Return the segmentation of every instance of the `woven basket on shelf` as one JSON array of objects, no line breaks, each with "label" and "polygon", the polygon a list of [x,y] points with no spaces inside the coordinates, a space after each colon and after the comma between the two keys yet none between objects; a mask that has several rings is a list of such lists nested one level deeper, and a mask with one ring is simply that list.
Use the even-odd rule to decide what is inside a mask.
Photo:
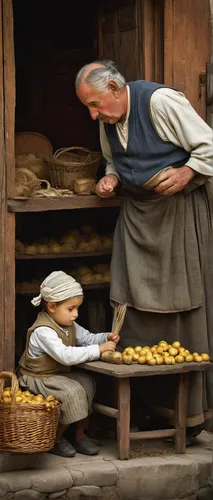
[{"label": "woven basket on shelf", "polygon": [[23,404],[16,404],[15,393],[19,387],[17,377],[12,373],[3,371],[0,375],[0,395],[5,387],[5,379],[11,379],[11,403],[0,403],[0,451],[19,453],[35,453],[48,451],[54,446],[60,413],[60,404],[51,409],[51,412],[48,413],[44,404],[38,404],[34,405],[29,403]]},{"label": "woven basket on shelf", "polygon": [[53,152],[53,147],[48,138],[41,134],[36,132],[20,132],[15,134],[15,156],[23,155],[27,154],[34,153],[37,158],[42,158],[46,156],[52,156]]},{"label": "woven basket on shelf", "polygon": [[48,158],[44,161],[47,165],[49,170],[51,184],[53,187],[72,190],[75,179],[89,177],[96,178],[96,172],[100,162],[101,154],[100,152],[96,152],[90,151],[83,147],[70,147],[68,148],[61,148],[55,152],[52,158]]}]

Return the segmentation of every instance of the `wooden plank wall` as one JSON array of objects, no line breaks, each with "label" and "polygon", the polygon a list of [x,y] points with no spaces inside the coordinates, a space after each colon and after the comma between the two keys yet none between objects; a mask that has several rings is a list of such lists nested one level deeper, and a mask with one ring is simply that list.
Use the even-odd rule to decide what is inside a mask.
[{"label": "wooden plank wall", "polygon": [[127,81],[135,80],[141,78],[142,78],[142,46],[141,23],[141,0],[103,0],[99,15],[99,59],[110,59],[114,60],[125,77]]},{"label": "wooden plank wall", "polygon": [[163,36],[164,38],[163,24],[164,0],[142,0],[142,36],[143,58],[142,66],[143,68],[143,79],[153,81],[160,83],[163,83],[164,79],[164,43]]},{"label": "wooden plank wall", "polygon": [[211,40],[210,25],[210,9],[209,0],[177,0],[165,0],[164,13],[164,80],[166,84],[174,86],[184,92],[199,114],[206,120],[206,65],[210,59]]}]

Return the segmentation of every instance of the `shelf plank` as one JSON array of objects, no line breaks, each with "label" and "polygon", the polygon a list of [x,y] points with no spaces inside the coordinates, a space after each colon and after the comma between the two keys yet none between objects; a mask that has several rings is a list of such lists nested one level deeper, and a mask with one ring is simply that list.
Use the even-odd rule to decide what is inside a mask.
[{"label": "shelf plank", "polygon": [[123,197],[115,196],[111,198],[100,198],[96,195],[82,196],[74,195],[69,197],[59,198],[32,198],[34,197],[28,198],[22,197],[12,198],[8,199],[8,203],[7,204],[9,212],[37,212],[59,210],[86,209],[87,208],[96,208],[113,207],[120,206]]},{"label": "shelf plank", "polygon": [[81,252],[63,253],[59,253],[39,254],[24,254],[16,253],[16,260],[25,260],[52,259],[60,259],[71,258],[86,257],[90,257],[106,255],[111,255],[111,250],[101,250],[103,251],[89,252]]},{"label": "shelf plank", "polygon": [[[85,285],[81,285],[84,291],[89,290],[98,289],[109,288],[110,284],[111,283],[105,282],[106,283],[98,282],[97,283]],[[30,291],[22,291],[17,289],[16,292],[17,295],[31,295],[38,294],[39,292],[39,286],[37,289]]]}]

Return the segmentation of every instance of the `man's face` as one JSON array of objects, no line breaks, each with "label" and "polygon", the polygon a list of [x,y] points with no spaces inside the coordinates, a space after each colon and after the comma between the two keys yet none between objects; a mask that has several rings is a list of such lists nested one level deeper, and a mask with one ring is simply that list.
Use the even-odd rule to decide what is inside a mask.
[{"label": "man's face", "polygon": [[109,86],[108,90],[104,92],[100,92],[90,85],[86,83],[81,83],[77,90],[77,95],[80,100],[84,105],[88,107],[91,116],[93,120],[99,119],[106,123],[113,124],[119,121],[122,115],[122,108],[119,91],[115,88]]}]

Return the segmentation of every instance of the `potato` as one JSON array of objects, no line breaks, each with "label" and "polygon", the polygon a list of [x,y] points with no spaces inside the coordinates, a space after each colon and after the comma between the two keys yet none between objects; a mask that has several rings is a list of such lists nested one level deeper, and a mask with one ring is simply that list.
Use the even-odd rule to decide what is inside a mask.
[{"label": "potato", "polygon": [[146,360],[145,356],[139,356],[138,361],[139,364],[146,364]]},{"label": "potato", "polygon": [[47,396],[46,401],[51,402],[49,401],[54,401],[55,399],[53,395],[51,394]]},{"label": "potato", "polygon": [[166,365],[170,365],[173,364],[172,359],[172,358],[173,357],[169,356],[164,358],[164,362]]},{"label": "potato", "polygon": [[101,358],[102,360],[107,362],[111,362],[113,353],[112,351],[106,351],[101,354]]},{"label": "potato", "polygon": [[137,353],[141,353],[139,352],[143,349],[142,348],[141,346],[136,346],[134,349],[136,354]]},{"label": "potato", "polygon": [[186,356],[185,357],[185,362],[193,362],[193,355],[189,354]]},{"label": "potato", "polygon": [[193,356],[195,362],[201,363],[203,361],[201,356],[199,355],[195,356]]},{"label": "potato", "polygon": [[122,361],[122,354],[119,352],[114,352],[112,358],[112,362],[117,363],[115,364],[120,364]]},{"label": "potato", "polygon": [[129,365],[132,364],[132,356],[130,355],[126,355],[124,361],[124,363]]},{"label": "potato", "polygon": [[152,354],[153,353],[150,352],[146,353],[145,357],[147,362],[149,360],[154,357],[152,355]]},{"label": "potato", "polygon": [[177,348],[175,349],[179,349],[181,346],[181,345],[179,341],[175,341],[174,343],[173,341],[172,347]]},{"label": "potato", "polygon": [[178,354],[178,349],[177,349],[173,347],[168,350],[170,351],[168,351],[171,356],[177,356]]},{"label": "potato", "polygon": [[140,354],[136,353],[132,356],[133,363],[134,362],[138,361],[139,357],[139,355]]},{"label": "potato", "polygon": [[134,348],[130,347],[129,346],[126,350],[125,348],[125,352],[129,355],[132,356],[136,353],[135,352]]},{"label": "potato", "polygon": [[140,350],[139,355],[143,357],[144,356],[146,356],[146,353],[149,351],[145,349],[141,349],[141,352]]},{"label": "potato", "polygon": [[151,366],[157,365],[156,364],[156,359],[152,357],[151,358],[147,360],[147,364]]},{"label": "potato", "polygon": [[204,362],[210,361],[210,356],[208,354],[204,353],[201,354],[202,360],[202,361],[206,361]]},{"label": "potato", "polygon": [[175,357],[175,362],[178,363],[183,363],[184,361],[184,357],[183,356],[179,354],[179,355]]},{"label": "potato", "polygon": [[157,348],[156,352],[159,354],[163,354],[164,350],[163,346],[161,346]]},{"label": "potato", "polygon": [[156,359],[155,357],[156,361],[157,366],[158,365],[160,365],[164,364],[164,360],[163,356],[159,355],[156,355]]}]

